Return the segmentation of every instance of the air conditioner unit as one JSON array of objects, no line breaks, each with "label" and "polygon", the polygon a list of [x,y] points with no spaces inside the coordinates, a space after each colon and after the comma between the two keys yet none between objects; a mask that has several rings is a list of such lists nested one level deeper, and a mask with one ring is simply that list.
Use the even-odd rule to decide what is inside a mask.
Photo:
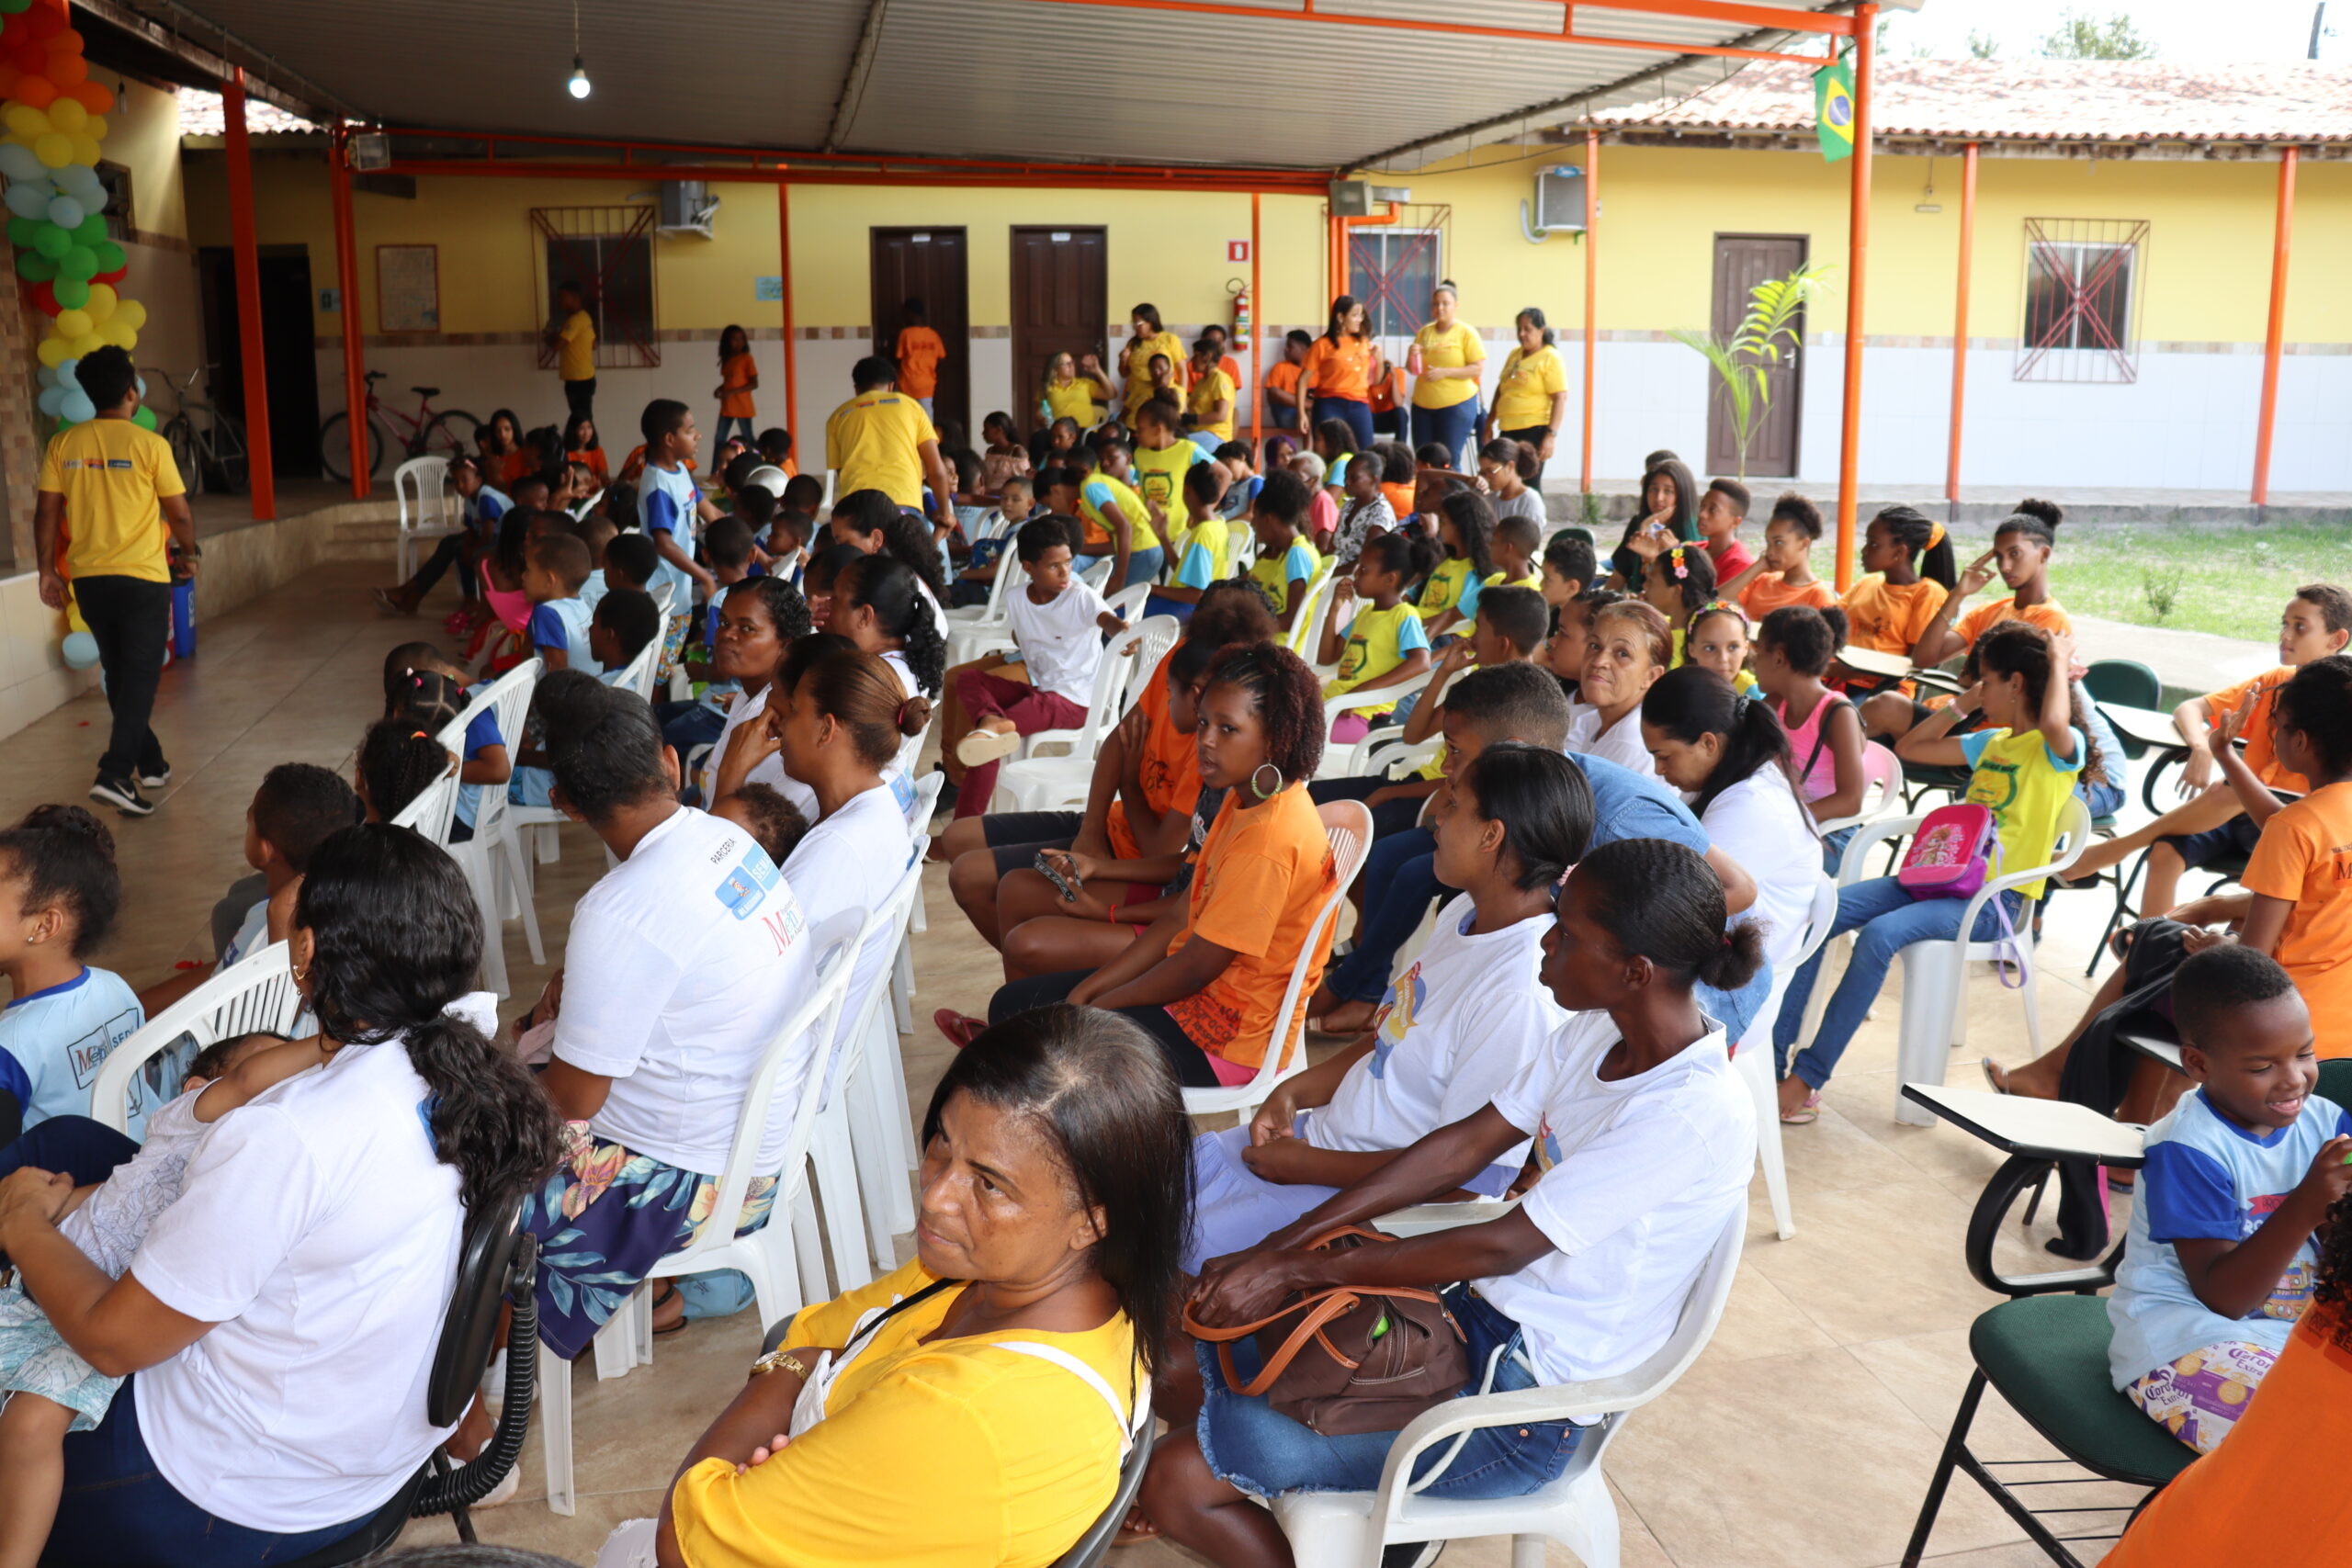
[{"label": "air conditioner unit", "polygon": [[392,160],[389,136],[379,133],[364,133],[352,136],[349,142],[350,165],[355,171],[370,172],[385,169]]},{"label": "air conditioner unit", "polygon": [[1578,166],[1563,164],[1540,169],[1535,175],[1531,227],[1535,232],[1582,232],[1585,229],[1585,197],[1584,171]]},{"label": "air conditioner unit", "polygon": [[706,239],[712,238],[711,220],[720,201],[707,195],[704,181],[675,181],[660,186],[657,232],[665,235],[693,235]]}]

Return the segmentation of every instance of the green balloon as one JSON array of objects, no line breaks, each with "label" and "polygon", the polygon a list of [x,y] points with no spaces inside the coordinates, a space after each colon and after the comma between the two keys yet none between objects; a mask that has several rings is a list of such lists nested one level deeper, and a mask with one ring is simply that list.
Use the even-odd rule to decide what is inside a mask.
[{"label": "green balloon", "polygon": [[59,276],[86,282],[100,270],[97,257],[90,247],[73,245],[57,260]]},{"label": "green balloon", "polygon": [[52,261],[62,258],[73,245],[73,237],[68,231],[49,220],[37,220],[37,227],[32,247],[45,257]]},{"label": "green balloon", "polygon": [[80,310],[88,304],[91,293],[91,285],[87,282],[60,276],[52,285],[52,293],[61,308],[70,310]]},{"label": "green balloon", "polygon": [[20,276],[30,282],[42,282],[53,280],[57,275],[57,263],[34,250],[24,250],[16,254],[16,265]]},{"label": "green balloon", "polygon": [[134,412],[130,421],[141,428],[151,431],[157,427],[158,421],[153,409],[142,403]]},{"label": "green balloon", "polygon": [[20,250],[30,248],[38,235],[40,220],[12,216],[7,221],[7,235],[12,247]]},{"label": "green balloon", "polygon": [[32,0],[0,0],[0,14],[16,14],[28,10]]},{"label": "green balloon", "polygon": [[76,228],[72,231],[76,242],[94,247],[107,239],[107,223],[103,214],[94,213],[89,216]]},{"label": "green balloon", "polygon": [[127,254],[119,244],[111,241],[102,240],[92,248],[96,263],[95,273],[112,273],[127,265]]}]

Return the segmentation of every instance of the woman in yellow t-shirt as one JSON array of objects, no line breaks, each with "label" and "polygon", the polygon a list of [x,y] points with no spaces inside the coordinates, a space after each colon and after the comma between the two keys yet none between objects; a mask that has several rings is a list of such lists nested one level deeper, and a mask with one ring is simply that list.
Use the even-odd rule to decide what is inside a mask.
[{"label": "woman in yellow t-shirt", "polygon": [[1163,327],[1160,315],[1154,304],[1141,303],[1131,311],[1131,339],[1120,353],[1117,368],[1125,385],[1120,403],[1130,423],[1136,410],[1156,392],[1149,367],[1154,355],[1165,355],[1180,402],[1184,387],[1183,368],[1190,362],[1178,335]]},{"label": "woman in yellow t-shirt", "polygon": [[1049,363],[1038,407],[1041,421],[1047,423],[1064,417],[1073,420],[1083,432],[1101,423],[1101,411],[1114,401],[1114,393],[1094,355],[1090,352],[1080,365],[1068,351],[1056,354]]},{"label": "woman in yellow t-shirt", "polygon": [[1541,308],[1531,307],[1519,312],[1515,323],[1519,345],[1507,356],[1497,385],[1494,404],[1483,419],[1480,431],[1481,444],[1498,436],[1522,442],[1535,449],[1539,476],[1528,482],[1540,492],[1540,466],[1552,458],[1566,408],[1566,371],[1555,344],[1555,335]]},{"label": "woman in yellow t-shirt", "polygon": [[1350,426],[1358,450],[1369,448],[1375,440],[1370,400],[1372,385],[1387,376],[1388,366],[1371,335],[1366,307],[1353,297],[1342,294],[1333,300],[1325,333],[1313,342],[1303,363],[1297,389],[1300,402],[1299,432],[1308,435],[1322,420],[1339,419]]},{"label": "woman in yellow t-shirt", "polygon": [[1457,290],[1451,279],[1441,281],[1433,289],[1430,321],[1419,331],[1408,354],[1406,368],[1416,378],[1412,395],[1411,436],[1416,449],[1431,443],[1442,444],[1454,457],[1452,467],[1467,471],[1465,451],[1478,424],[1485,350],[1476,331],[1456,320]]},{"label": "woman in yellow t-shirt", "polygon": [[754,1361],[749,1382],[691,1450],[653,1529],[627,1524],[609,1544],[664,1568],[741,1568],[784,1562],[808,1568],[919,1562],[939,1568],[1043,1568],[1065,1552],[1109,1506],[1178,1303],[1190,1132],[1176,1086],[1145,1030],[1099,1012],[1053,1007],[983,1032],[947,1066],[924,1119],[917,1259],[885,1279],[793,1315],[775,1351]]}]

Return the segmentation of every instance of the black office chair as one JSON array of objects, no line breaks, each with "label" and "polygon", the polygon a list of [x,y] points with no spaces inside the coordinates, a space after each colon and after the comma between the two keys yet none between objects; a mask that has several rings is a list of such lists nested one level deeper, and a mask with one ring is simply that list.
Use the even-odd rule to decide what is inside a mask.
[{"label": "black office chair", "polygon": [[493,1354],[503,1307],[511,1309],[506,1347],[506,1376],[503,1405],[492,1438],[470,1462],[453,1469],[437,1450],[383,1507],[355,1533],[288,1563],[286,1568],[339,1568],[368,1559],[395,1542],[409,1518],[452,1513],[461,1540],[475,1540],[467,1510],[496,1487],[516,1462],[526,1437],[535,1390],[537,1343],[535,1288],[538,1239],[521,1225],[523,1196],[519,1194],[469,1222],[427,1390],[427,1416],[435,1427],[454,1425],[469,1409]]}]

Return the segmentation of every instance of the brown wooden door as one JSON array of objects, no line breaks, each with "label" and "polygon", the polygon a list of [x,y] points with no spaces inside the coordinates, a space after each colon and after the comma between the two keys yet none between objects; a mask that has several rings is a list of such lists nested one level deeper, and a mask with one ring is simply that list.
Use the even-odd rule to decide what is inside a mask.
[{"label": "brown wooden door", "polygon": [[[1748,291],[1760,281],[1785,276],[1806,262],[1810,238],[1801,235],[1717,235],[1714,243],[1712,330],[1720,341],[1730,338],[1749,307]],[[1799,471],[1802,388],[1805,350],[1790,351],[1784,342],[1781,361],[1766,366],[1769,400],[1748,449],[1744,472],[1750,477],[1792,477]],[[1728,400],[1711,371],[1707,464],[1710,472],[1727,476],[1742,469]],[[1796,330],[1803,342],[1802,317]]]},{"label": "brown wooden door", "polygon": [[1101,227],[1015,227],[1011,231],[1012,413],[1024,435],[1038,424],[1038,401],[1046,368],[1055,355],[1065,351],[1079,358],[1091,352],[1108,364],[1104,335],[1107,312],[1107,231]]},{"label": "brown wooden door", "polygon": [[904,323],[903,306],[910,299],[923,300],[929,323],[946,345],[934,398],[933,423],[953,420],[961,426],[967,445],[977,437],[970,412],[970,368],[966,233],[962,228],[875,228],[870,231],[872,305],[875,353],[896,359],[896,336]]}]

